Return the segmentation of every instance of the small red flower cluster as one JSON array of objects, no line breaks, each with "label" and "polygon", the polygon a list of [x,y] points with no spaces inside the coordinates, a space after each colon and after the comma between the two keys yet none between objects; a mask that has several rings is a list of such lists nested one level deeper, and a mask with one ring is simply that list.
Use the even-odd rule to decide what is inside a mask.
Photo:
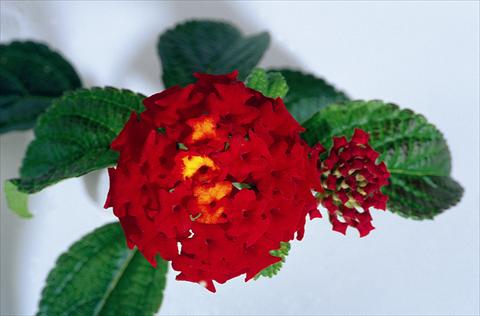
[{"label": "small red flower cluster", "polygon": [[109,169],[110,189],[105,207],[112,207],[125,232],[129,247],[137,246],[140,252],[155,266],[157,253],[165,260],[170,260],[174,269],[181,272],[176,279],[201,283],[211,291],[215,291],[213,281],[223,283],[246,272],[246,280],[281,259],[270,254],[272,250],[280,248],[280,243],[302,238],[307,214],[312,218],[320,216],[312,190],[322,190],[317,166],[318,152],[314,153],[298,135],[304,130],[291,116],[280,98],[271,99],[237,81],[237,72],[222,76],[196,74],[197,82],[185,87],[173,87],[143,100],[147,110],[137,116],[135,112],[111,146],[120,156],[117,167]]},{"label": "small red flower cluster", "polygon": [[357,228],[361,237],[366,236],[374,228],[371,223],[370,207],[385,210],[388,197],[381,193],[381,188],[388,184],[389,173],[384,163],[376,164],[379,154],[368,144],[369,136],[364,130],[356,129],[349,143],[345,137],[333,137],[333,146],[327,158],[321,164],[321,180],[324,191],[320,193],[321,204],[328,210],[330,220],[334,230],[345,234],[347,227],[351,226]]}]

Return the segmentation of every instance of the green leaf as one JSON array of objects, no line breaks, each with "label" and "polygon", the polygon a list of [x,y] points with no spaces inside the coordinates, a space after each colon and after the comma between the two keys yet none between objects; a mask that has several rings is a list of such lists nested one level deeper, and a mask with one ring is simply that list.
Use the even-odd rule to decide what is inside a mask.
[{"label": "green leaf", "polygon": [[225,74],[235,70],[239,70],[239,79],[243,80],[257,64],[263,55],[269,44],[270,39],[268,33],[262,33],[247,37],[243,36],[238,29],[227,23],[212,21],[191,21],[178,25],[162,34],[158,43],[158,52],[161,60],[163,71],[163,81],[166,87],[177,85],[184,86],[194,81],[193,72],[200,72],[214,74]]},{"label": "green leaf", "polygon": [[324,80],[316,77],[310,74],[306,74],[298,71],[287,69],[275,69],[270,71],[280,72],[287,82],[289,89],[287,95],[283,99],[286,106],[292,115],[298,122],[303,123],[314,114],[321,109],[333,103],[345,101],[349,99],[347,95],[340,91]]},{"label": "green leaf", "polygon": [[37,118],[51,103],[54,98],[69,90],[73,90],[81,86],[80,80],[74,69],[62,56],[45,45],[31,41],[23,42],[14,41],[8,44],[0,44],[0,133],[15,130],[27,129],[33,127]]},{"label": "green leaf", "polygon": [[100,169],[115,164],[118,158],[118,154],[110,149],[111,142],[118,135],[133,111],[139,112],[143,111],[143,96],[127,90],[120,90],[112,88],[95,88],[91,89],[81,89],[67,93],[62,97],[55,100],[52,105],[43,115],[39,117],[35,131],[36,139],[29,144],[20,172],[20,178],[11,181],[21,192],[31,193],[36,192],[63,179],[80,176],[94,170]]},{"label": "green leaf", "polygon": [[154,268],[142,256],[137,250],[131,250],[127,248],[122,229],[118,223],[111,223],[95,230],[72,245],[69,250],[59,257],[54,268],[49,274],[39,304],[38,316],[75,315],[115,316],[120,315],[153,315],[159,308],[163,299],[163,294],[166,283],[167,262],[157,258],[158,267]]},{"label": "green leaf", "polygon": [[407,175],[393,174],[390,180],[391,184],[383,192],[388,195],[390,199],[388,206],[391,211],[406,217],[420,220],[425,219],[432,219],[443,210],[453,206],[460,201],[463,194],[463,187],[449,176],[422,176],[422,177]]},{"label": "green leaf", "polygon": [[232,182],[232,185],[239,190],[246,189],[252,189],[252,185],[251,184],[236,182]]},{"label": "green leaf", "polygon": [[270,252],[272,256],[280,257],[281,259],[282,260],[264,269],[258,273],[255,277],[255,279],[257,279],[261,277],[261,276],[270,278],[276,275],[281,269],[288,255],[290,248],[290,243],[288,242],[281,242],[281,245],[279,249],[275,250],[273,250]]},{"label": "green leaf", "polygon": [[417,219],[431,218],[457,203],[461,198],[463,191],[460,185],[450,177],[451,165],[451,156],[446,142],[441,133],[421,115],[416,114],[410,110],[401,110],[398,106],[377,101],[351,101],[344,104],[331,105],[321,110],[303,124],[307,131],[302,135],[310,145],[320,142],[328,149],[332,143],[332,136],[344,135],[349,137],[353,134],[354,128],[360,128],[370,133],[370,143],[373,148],[380,153],[379,159],[385,162],[391,174],[390,183],[384,191],[389,197],[388,207],[391,211],[406,217]]},{"label": "green leaf", "polygon": [[29,218],[33,216],[28,209],[28,194],[18,191],[16,186],[8,180],[4,182],[4,190],[7,204],[10,209],[19,216],[25,218]]},{"label": "green leaf", "polygon": [[252,89],[259,91],[264,95],[271,98],[278,98],[276,97],[284,98],[288,91],[288,86],[286,81],[280,72],[267,72],[263,69],[255,68],[252,72],[246,79],[246,86]]}]

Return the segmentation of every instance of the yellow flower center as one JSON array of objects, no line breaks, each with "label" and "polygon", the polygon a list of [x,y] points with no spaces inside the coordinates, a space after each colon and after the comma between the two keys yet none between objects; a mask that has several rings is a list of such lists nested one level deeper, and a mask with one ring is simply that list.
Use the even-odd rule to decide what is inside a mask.
[{"label": "yellow flower center", "polygon": [[191,178],[200,168],[205,167],[211,168],[213,170],[217,170],[218,168],[211,158],[210,158],[206,156],[186,156],[181,159],[183,160],[182,161],[184,166],[182,174],[184,178],[184,179]]},{"label": "yellow flower center", "polygon": [[[198,172],[200,172],[196,179],[201,181],[200,184],[196,184],[193,188],[193,194],[195,198],[199,213],[193,217],[191,214],[191,219],[200,223],[209,224],[215,224],[224,222],[226,220],[222,216],[224,212],[224,207],[216,205],[216,202],[221,200],[230,194],[232,190],[232,183],[228,181],[213,182],[212,174],[204,173],[205,169],[214,171],[220,169],[212,159],[205,155],[190,155],[182,158],[183,167],[182,174],[184,179],[192,178]],[[194,143],[204,139],[217,137],[216,128],[216,122],[213,117],[207,116],[190,120],[186,122],[192,129],[192,133],[189,140]]]}]

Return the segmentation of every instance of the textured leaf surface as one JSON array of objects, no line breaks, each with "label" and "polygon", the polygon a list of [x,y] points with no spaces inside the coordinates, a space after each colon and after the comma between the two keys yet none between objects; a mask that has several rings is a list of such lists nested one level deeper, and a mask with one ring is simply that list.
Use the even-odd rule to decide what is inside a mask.
[{"label": "textured leaf surface", "polygon": [[370,133],[370,145],[380,153],[380,160],[385,161],[391,174],[390,185],[386,187],[385,192],[389,197],[388,208],[392,211],[404,216],[419,219],[431,218],[457,203],[461,197],[464,189],[450,177],[451,165],[451,159],[449,150],[445,140],[440,132],[422,116],[408,110],[401,110],[396,105],[384,103],[380,101],[352,101],[345,104],[329,106],[321,110],[307,121],[303,126],[308,130],[302,135],[311,145],[319,141],[328,149],[331,145],[333,136],[352,135],[354,128],[361,128]]},{"label": "textured leaf surface", "polygon": [[28,209],[28,194],[18,191],[17,187],[9,181],[4,182],[4,190],[7,203],[8,207],[15,213],[21,217],[28,218],[32,217],[32,215]]},{"label": "textured leaf surface", "polygon": [[144,97],[127,90],[119,90],[112,88],[95,88],[91,89],[82,89],[67,93],[61,98],[55,100],[51,107],[39,118],[35,130],[36,139],[29,144],[20,172],[20,178],[12,180],[21,192],[32,193],[40,190],[63,179],[74,177],[115,164],[118,157],[117,153],[110,150],[110,144],[121,130],[133,111],[140,112],[144,109],[142,101]]},{"label": "textured leaf surface", "polygon": [[280,249],[271,251],[271,255],[276,256],[281,258],[282,260],[266,268],[259,272],[255,278],[256,279],[257,279],[262,276],[264,277],[268,277],[270,278],[276,275],[281,269],[288,255],[290,248],[290,243],[288,242],[281,242],[281,246]]},{"label": "textured leaf surface", "polygon": [[278,98],[276,97],[284,98],[288,91],[288,87],[287,83],[285,79],[280,72],[266,72],[265,70],[257,68],[253,70],[251,74],[247,77],[246,82],[246,86],[252,89],[259,91],[264,95],[271,98]]},{"label": "textured leaf surface", "polygon": [[348,100],[348,97],[343,93],[324,80],[315,76],[298,71],[286,69],[278,69],[270,71],[281,73],[287,82],[289,89],[287,94],[284,99],[285,105],[292,115],[298,122],[303,123],[314,114],[321,109],[331,104]]},{"label": "textured leaf surface", "polygon": [[163,33],[160,37],[158,44],[158,52],[161,60],[163,71],[163,81],[166,87],[177,85],[184,86],[194,81],[193,72],[201,72],[215,74],[224,74],[235,70],[239,70],[239,79],[243,80],[260,60],[268,46],[270,39],[268,33],[262,33],[247,37],[243,36],[238,29],[227,23],[211,21],[189,21]]},{"label": "textured leaf surface", "polygon": [[73,90],[81,86],[80,79],[71,65],[59,54],[51,50],[45,45],[29,41],[25,42],[15,42],[0,45],[0,133],[12,130],[30,129],[35,123],[36,118],[51,104],[53,99],[61,95],[64,91]]},{"label": "textured leaf surface", "polygon": [[160,307],[166,282],[167,262],[157,259],[158,267],[154,268],[145,260],[137,250],[131,250],[127,248],[122,229],[118,223],[112,223],[97,229],[72,245],[70,249],[59,257],[53,270],[50,272],[43,290],[38,312],[38,316],[73,315],[108,315],[117,316],[126,315],[130,316],[153,315]]},{"label": "textured leaf surface", "polygon": [[418,219],[433,219],[437,214],[459,202],[463,194],[463,187],[449,176],[422,176],[424,177],[394,174],[390,179],[391,183],[384,191],[391,199],[388,206],[392,211],[409,218]]}]

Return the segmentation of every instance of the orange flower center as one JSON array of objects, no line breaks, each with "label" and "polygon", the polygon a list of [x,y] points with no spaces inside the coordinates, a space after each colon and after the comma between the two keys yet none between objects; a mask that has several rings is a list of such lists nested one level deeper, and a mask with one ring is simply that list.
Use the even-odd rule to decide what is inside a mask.
[{"label": "orange flower center", "polygon": [[186,123],[193,129],[193,131],[190,137],[190,142],[194,142],[209,138],[216,138],[216,122],[213,117],[207,116],[203,116],[203,117],[195,119],[190,120]]},{"label": "orange flower center", "polygon": [[198,204],[206,205],[216,201],[220,200],[230,193],[232,189],[232,184],[226,180],[222,182],[217,182],[212,186],[208,185],[196,186],[194,189],[194,196],[197,197]]},{"label": "orange flower center", "polygon": [[214,224],[222,222],[223,218],[221,217],[224,211],[224,207],[220,206],[216,206],[216,202],[222,200],[226,196],[231,193],[232,189],[232,184],[227,181],[217,182],[213,186],[209,185],[196,186],[194,189],[194,195],[197,199],[197,201],[201,215],[196,221],[207,224]]},{"label": "orange flower center", "polygon": [[[201,184],[193,187],[193,194],[196,199],[199,214],[191,219],[204,224],[215,224],[224,222],[225,220],[222,216],[224,212],[224,207],[216,204],[232,192],[232,183],[228,181],[221,181],[219,182],[211,182],[208,184]],[[192,127],[192,133],[188,139],[192,142],[196,142],[204,139],[217,137],[216,130],[216,123],[213,117],[208,116],[204,116],[199,118],[189,120],[187,124]],[[190,155],[182,158],[183,167],[182,174],[184,179],[192,178],[198,172],[205,168],[212,170],[218,170],[219,168],[211,158],[205,155]],[[207,174],[202,178],[202,181],[209,181],[211,176]]]}]

